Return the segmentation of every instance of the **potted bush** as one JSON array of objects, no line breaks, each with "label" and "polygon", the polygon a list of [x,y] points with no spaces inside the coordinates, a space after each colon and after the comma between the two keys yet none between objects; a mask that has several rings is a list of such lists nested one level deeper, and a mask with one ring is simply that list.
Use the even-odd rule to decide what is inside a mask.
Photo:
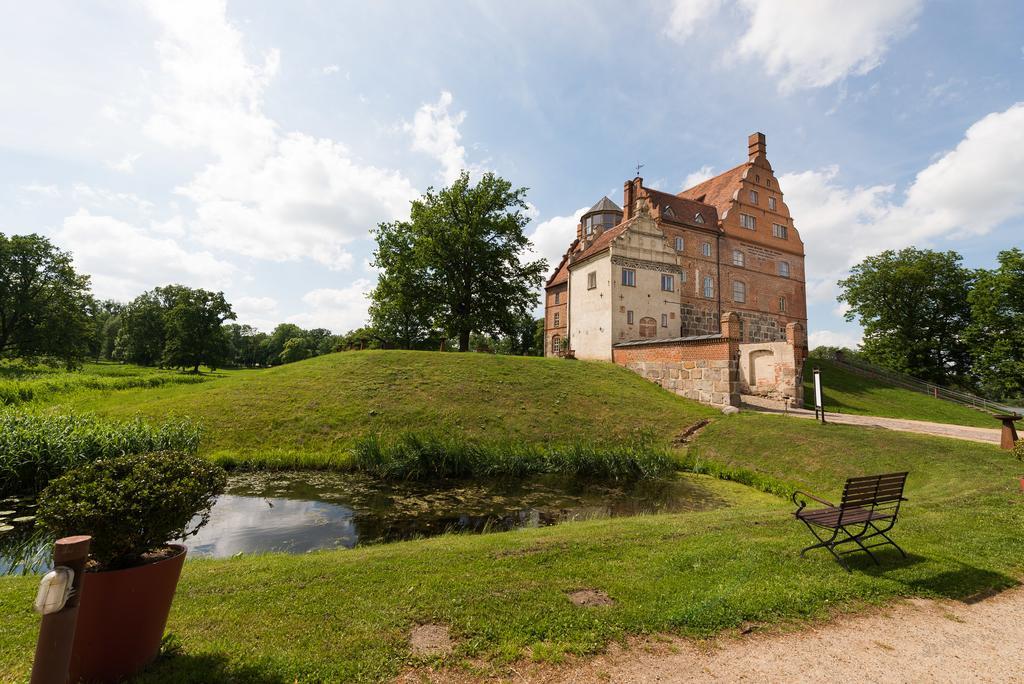
[{"label": "potted bush", "polygon": [[169,542],[193,536],[209,519],[210,508],[227,483],[224,470],[200,457],[174,452],[160,452],[99,459],[72,470],[50,482],[39,497],[38,522],[55,535],[89,534],[93,537],[89,562],[82,580],[79,612],[71,663],[71,681],[117,681],[135,674],[158,655],[161,640],[186,553],[185,546]]}]

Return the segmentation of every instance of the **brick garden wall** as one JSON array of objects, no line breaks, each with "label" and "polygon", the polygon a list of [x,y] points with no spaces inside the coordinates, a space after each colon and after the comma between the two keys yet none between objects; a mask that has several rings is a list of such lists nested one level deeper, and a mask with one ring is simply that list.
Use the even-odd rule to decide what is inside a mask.
[{"label": "brick garden wall", "polygon": [[734,314],[727,314],[721,318],[722,335],[710,337],[619,344],[613,347],[613,361],[679,395],[708,404],[719,406],[738,406],[740,402],[740,387],[738,329],[738,317]]}]

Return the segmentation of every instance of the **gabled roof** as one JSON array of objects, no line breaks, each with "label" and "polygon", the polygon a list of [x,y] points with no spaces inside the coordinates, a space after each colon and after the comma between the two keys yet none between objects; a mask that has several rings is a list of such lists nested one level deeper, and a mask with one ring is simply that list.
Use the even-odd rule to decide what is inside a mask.
[{"label": "gabled roof", "polygon": [[561,259],[554,272],[546,283],[545,287],[549,287],[560,284],[568,280],[568,264],[569,256],[577,246],[579,240],[574,240],[570,245],[568,249]]},{"label": "gabled roof", "polygon": [[623,213],[622,209],[606,196],[605,196],[585,213],[588,214],[598,212],[612,212]]},{"label": "gabled roof", "polygon": [[[678,197],[697,201],[714,206],[720,215],[726,213],[730,206],[733,196],[740,185],[745,171],[751,162],[746,162],[681,192],[676,196]],[[710,217],[704,215],[705,221],[709,221]]]},{"label": "gabled roof", "polygon": [[612,240],[622,234],[631,221],[624,221],[612,228],[605,230],[594,240],[592,244],[581,252],[574,255],[574,261],[579,261],[590,257],[607,249]]},{"label": "gabled roof", "polygon": [[[675,222],[696,226],[717,229],[718,215],[715,206],[644,187],[643,189],[651,200],[659,207],[661,217]],[[702,222],[696,219],[697,214],[701,214]],[[672,211],[670,213],[665,211],[666,207]]]}]

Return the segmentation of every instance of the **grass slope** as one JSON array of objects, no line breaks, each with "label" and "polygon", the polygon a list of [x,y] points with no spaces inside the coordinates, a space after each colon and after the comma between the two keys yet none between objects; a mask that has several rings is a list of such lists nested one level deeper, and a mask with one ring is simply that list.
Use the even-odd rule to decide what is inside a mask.
[{"label": "grass slope", "polygon": [[881,380],[850,372],[837,366],[826,360],[808,359],[804,374],[805,405],[814,408],[812,368],[821,368],[826,410],[852,414],[877,416],[990,428],[998,428],[998,423],[988,414],[971,408],[892,385]]},{"label": "grass slope", "polygon": [[[275,555],[187,563],[168,628],[180,644],[180,653],[159,663],[142,681],[382,681],[417,662],[406,645],[409,629],[422,622],[449,624],[459,644],[448,665],[468,668],[481,657],[497,668],[522,656],[555,661],[567,654],[590,654],[628,635],[664,632],[701,636],[738,626],[743,622],[784,623],[815,618],[900,596],[964,597],[1013,585],[1024,569],[1024,502],[1015,480],[1022,467],[1007,454],[987,445],[839,425],[820,425],[773,416],[744,414],[716,420],[697,440],[690,456],[788,487],[805,486],[824,496],[836,495],[843,479],[851,474],[909,469],[908,502],[894,535],[911,556],[904,561],[892,550],[881,550],[882,568],[854,555],[852,575],[841,570],[823,550],[798,558],[811,537],[792,518],[788,501],[733,483],[703,479],[730,507],[704,512],[570,523],[552,528],[477,536],[457,535],[395,544],[295,556]],[[0,679],[23,677],[28,670],[37,618],[30,610],[36,578],[0,578]],[[565,593],[582,588],[603,589],[617,604],[594,609],[572,606]]]},{"label": "grass slope", "polygon": [[528,444],[581,440],[604,444],[620,443],[643,432],[664,442],[698,419],[718,414],[712,409],[677,398],[631,372],[610,364],[536,358],[427,352],[367,351],[334,354],[266,370],[227,372],[213,382],[113,392],[78,393],[57,405],[58,410],[94,411],[102,415],[123,417],[137,414],[156,419],[172,415],[190,415],[208,428],[202,451],[224,459],[310,466],[326,463],[348,449],[358,437],[370,434],[393,435],[409,431],[426,431],[472,439],[505,440]]}]

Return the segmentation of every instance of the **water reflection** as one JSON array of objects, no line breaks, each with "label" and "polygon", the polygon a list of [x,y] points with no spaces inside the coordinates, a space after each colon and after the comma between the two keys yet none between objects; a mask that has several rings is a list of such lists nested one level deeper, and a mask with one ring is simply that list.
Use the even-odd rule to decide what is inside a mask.
[{"label": "water reflection", "polygon": [[[725,504],[691,476],[623,484],[584,482],[565,477],[550,477],[520,481],[383,483],[358,474],[304,472],[236,473],[211,511],[210,523],[187,542],[191,557],[228,557],[240,553],[284,552],[297,553],[430,536],[450,532],[485,532],[544,526],[582,519],[704,510]],[[27,564],[28,559],[48,556],[48,540],[26,527],[17,536],[20,546],[16,547],[0,536],[0,573],[45,569],[38,562]]]}]

